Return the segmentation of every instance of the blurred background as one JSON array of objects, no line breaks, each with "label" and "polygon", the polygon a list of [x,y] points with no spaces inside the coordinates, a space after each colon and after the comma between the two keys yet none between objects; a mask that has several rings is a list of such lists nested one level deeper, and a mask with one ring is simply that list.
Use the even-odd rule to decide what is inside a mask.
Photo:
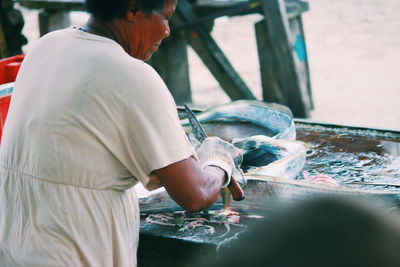
[{"label": "blurred background", "polygon": [[[302,14],[310,71],[314,108],[309,119],[322,122],[400,130],[400,59],[400,0],[309,0],[309,11]],[[212,35],[243,79],[257,98],[261,99],[261,85],[254,28],[254,23],[261,20],[261,15],[253,15],[230,17],[222,17],[215,20]],[[189,47],[189,66],[193,105],[204,108],[211,105],[229,102],[229,98],[193,50]],[[22,11],[25,22],[23,33],[28,38],[28,44],[23,47],[23,51],[27,52],[32,44],[39,38],[38,21],[38,11],[15,6]],[[70,12],[71,23],[76,26],[84,24],[88,16],[83,12]]]}]

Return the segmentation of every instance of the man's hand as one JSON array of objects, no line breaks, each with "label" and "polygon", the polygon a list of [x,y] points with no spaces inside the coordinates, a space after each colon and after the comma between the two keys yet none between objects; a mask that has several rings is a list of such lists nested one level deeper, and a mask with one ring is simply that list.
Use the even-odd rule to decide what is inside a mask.
[{"label": "man's hand", "polygon": [[197,150],[199,163],[192,157],[172,164],[166,167],[153,172],[160,181],[174,201],[187,210],[192,211],[199,211],[212,205],[218,197],[222,185],[224,181],[227,185],[235,167],[234,161],[234,157],[241,155],[241,151],[229,143],[217,137],[208,137]]},{"label": "man's hand", "polygon": [[226,172],[227,178],[223,186],[226,186],[230,183],[231,177],[237,167],[237,163],[235,162],[235,158],[242,158],[242,151],[231,144],[217,137],[207,137],[201,145],[196,151],[199,159],[199,162],[202,167],[207,166],[216,166],[222,169]]}]

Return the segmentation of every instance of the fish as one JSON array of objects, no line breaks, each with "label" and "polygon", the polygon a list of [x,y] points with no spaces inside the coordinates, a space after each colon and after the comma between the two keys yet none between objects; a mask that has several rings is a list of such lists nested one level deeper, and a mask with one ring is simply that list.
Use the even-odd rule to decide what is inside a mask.
[{"label": "fish", "polygon": [[295,179],[300,174],[304,167],[306,160],[306,154],[308,150],[308,144],[301,141],[293,140],[278,140],[267,136],[259,135],[246,138],[237,138],[232,140],[232,144],[243,151],[243,161],[241,167],[245,174],[253,174]]},{"label": "fish", "polygon": [[[278,104],[265,102],[257,100],[237,100],[229,103],[214,106],[195,115],[209,136],[217,136],[229,142],[234,138],[242,138],[257,135],[265,135],[275,139],[296,140],[296,130],[292,113],[288,107]],[[182,119],[181,123],[186,132],[190,132],[190,124],[188,119]]]},{"label": "fish", "polygon": [[[292,113],[288,107],[278,104],[265,102],[257,100],[239,100],[225,104],[214,106],[195,115],[202,125],[208,136],[217,136],[231,143],[243,151],[243,161],[241,167],[244,173],[274,176],[294,179],[302,170],[305,164],[308,147],[306,143],[300,141],[296,141],[296,130]],[[195,138],[192,137],[190,131],[187,134],[192,143],[196,144]],[[190,126],[190,122],[186,119],[181,121],[183,126]]]}]

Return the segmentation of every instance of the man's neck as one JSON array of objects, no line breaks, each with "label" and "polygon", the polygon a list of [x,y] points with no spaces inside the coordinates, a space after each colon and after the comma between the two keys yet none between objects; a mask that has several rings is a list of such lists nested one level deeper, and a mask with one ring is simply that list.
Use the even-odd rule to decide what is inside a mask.
[{"label": "man's neck", "polygon": [[118,42],[116,36],[113,31],[112,28],[112,23],[103,22],[91,17],[88,21],[81,29],[89,33],[105,37],[113,40],[117,42]]}]

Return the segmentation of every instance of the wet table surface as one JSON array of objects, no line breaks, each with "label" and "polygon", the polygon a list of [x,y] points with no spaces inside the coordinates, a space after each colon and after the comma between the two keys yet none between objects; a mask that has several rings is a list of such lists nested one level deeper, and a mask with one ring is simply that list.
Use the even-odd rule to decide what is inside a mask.
[{"label": "wet table surface", "polygon": [[[370,190],[382,193],[368,196],[382,202],[385,208],[400,207],[399,201],[400,189],[400,132],[375,129],[368,129],[311,123],[297,122],[297,139],[310,144],[304,169],[311,174],[323,174],[331,177],[340,183],[342,187],[352,189]],[[150,243],[158,242],[165,247],[173,246],[185,253],[186,249],[204,250],[208,253],[215,253],[217,247],[240,235],[250,225],[259,221],[259,215],[268,213],[268,203],[274,199],[295,201],[300,198],[307,197],[311,194],[328,193],[338,194],[334,189],[330,192],[315,188],[309,188],[291,184],[270,183],[255,181],[250,181],[245,189],[246,197],[244,201],[232,203],[232,207],[241,213],[241,221],[236,225],[231,226],[229,230],[223,225],[214,225],[215,233],[211,235],[197,232],[181,232],[177,226],[164,226],[149,224],[145,220],[149,213],[166,212],[179,210],[178,206],[166,196],[161,197],[157,201],[140,206],[148,212],[143,212],[141,218],[141,238],[154,240]],[[220,200],[212,207],[219,210],[222,206]],[[303,180],[302,173],[297,178],[298,182]]]},{"label": "wet table surface", "polygon": [[297,139],[305,142],[310,145],[304,170],[308,171],[311,174],[324,174],[333,178],[344,186],[353,188],[377,190],[386,190],[400,193],[400,133],[395,131],[390,131],[367,129],[339,127],[325,127],[298,123],[297,126]]}]

